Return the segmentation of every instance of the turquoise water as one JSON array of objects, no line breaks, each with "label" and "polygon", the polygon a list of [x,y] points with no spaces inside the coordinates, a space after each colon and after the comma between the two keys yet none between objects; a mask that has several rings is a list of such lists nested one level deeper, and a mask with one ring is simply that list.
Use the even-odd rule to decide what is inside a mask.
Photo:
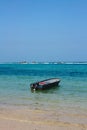
[{"label": "turquoise water", "polygon": [[[85,64],[0,64],[0,106],[9,107],[24,107],[33,109],[56,110],[66,109],[68,108],[73,109],[78,109],[87,110],[87,65]],[[52,78],[55,77],[62,79],[61,80],[59,87],[56,87],[53,89],[48,90],[44,91],[39,91],[32,92],[29,85],[30,85],[30,83],[48,78]]]}]

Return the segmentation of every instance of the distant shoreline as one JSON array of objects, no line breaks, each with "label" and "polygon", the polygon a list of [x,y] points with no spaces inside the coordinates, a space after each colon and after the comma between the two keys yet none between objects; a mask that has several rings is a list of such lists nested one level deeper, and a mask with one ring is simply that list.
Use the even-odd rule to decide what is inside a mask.
[{"label": "distant shoreline", "polygon": [[20,62],[0,62],[0,64],[87,64],[87,62],[31,62],[24,61]]}]

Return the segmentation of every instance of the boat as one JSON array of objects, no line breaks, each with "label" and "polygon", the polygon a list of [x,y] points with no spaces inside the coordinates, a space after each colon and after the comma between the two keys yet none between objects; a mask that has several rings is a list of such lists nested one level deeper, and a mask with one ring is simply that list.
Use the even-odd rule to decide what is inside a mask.
[{"label": "boat", "polygon": [[52,79],[48,79],[37,82],[30,84],[30,88],[33,90],[41,90],[50,89],[51,88],[59,85],[60,79],[58,78],[50,78]]}]

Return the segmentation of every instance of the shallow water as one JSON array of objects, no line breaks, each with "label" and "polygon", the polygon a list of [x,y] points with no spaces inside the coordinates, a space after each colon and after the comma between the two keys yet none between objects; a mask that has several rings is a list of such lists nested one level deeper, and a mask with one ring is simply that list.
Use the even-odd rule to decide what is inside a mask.
[{"label": "shallow water", "polygon": [[[80,113],[82,111],[87,111],[87,65],[85,64],[40,64],[0,64],[0,106],[9,107],[19,107],[33,109],[51,110],[55,110],[58,111],[58,110],[62,111],[66,111],[67,109],[70,111],[74,111],[74,112],[79,109]],[[36,91],[32,92],[29,85],[30,85],[30,83],[48,78],[52,78],[55,77],[62,79],[61,80],[59,87],[56,87],[52,89],[44,91]]]}]

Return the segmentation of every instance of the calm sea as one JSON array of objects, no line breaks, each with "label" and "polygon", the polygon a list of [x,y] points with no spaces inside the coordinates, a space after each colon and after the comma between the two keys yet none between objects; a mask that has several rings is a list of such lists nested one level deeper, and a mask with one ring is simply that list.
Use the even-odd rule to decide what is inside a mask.
[{"label": "calm sea", "polygon": [[[0,64],[0,106],[9,107],[23,107],[31,109],[35,109],[52,110],[61,110],[69,108],[75,110],[73,109],[87,110],[87,65],[85,64]],[[32,92],[30,88],[30,83],[48,78],[53,78],[55,77],[60,78],[61,80],[59,87],[56,87],[53,89],[48,90],[44,91],[39,91]]]}]

